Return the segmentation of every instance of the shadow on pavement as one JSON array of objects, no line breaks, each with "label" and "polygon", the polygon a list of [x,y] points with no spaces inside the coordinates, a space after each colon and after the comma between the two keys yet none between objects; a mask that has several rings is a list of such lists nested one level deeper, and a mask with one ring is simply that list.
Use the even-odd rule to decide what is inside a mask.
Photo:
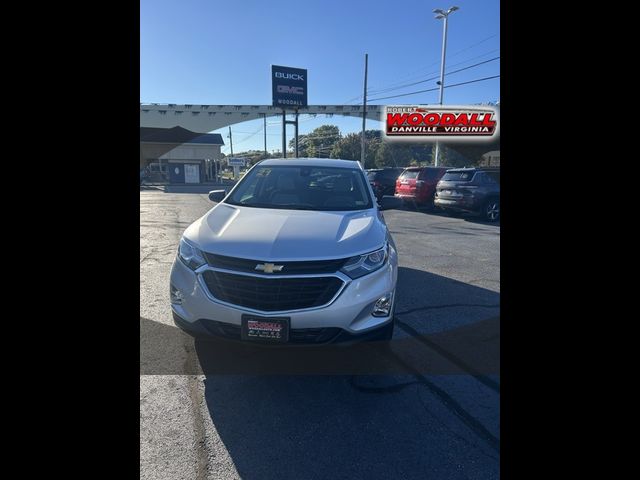
[{"label": "shadow on pavement", "polygon": [[[499,318],[496,313],[500,300],[498,293],[419,270],[400,267],[399,274],[396,335],[389,344],[373,343],[344,348],[265,348],[220,341],[194,341],[199,366],[185,359],[185,352],[194,347],[193,341],[178,328],[141,318],[141,374],[205,374],[204,398],[209,416],[240,477],[246,479],[320,479],[333,478],[356,479],[499,479],[499,386],[483,381],[487,389],[475,381],[487,375],[499,377],[500,331]],[[469,409],[438,384],[438,378],[455,378]],[[444,310],[462,308],[472,313],[461,320],[453,313],[448,324],[433,319]],[[489,427],[477,419],[489,414]]]},{"label": "shadow on pavement", "polygon": [[[319,375],[384,374],[452,374],[499,375],[500,341],[500,320],[496,313],[499,303],[499,293],[419,270],[399,267],[396,331],[392,342],[375,341],[347,346],[338,345],[316,346],[268,346],[247,344],[228,340],[194,340],[199,364],[193,367],[178,361],[190,337],[176,327],[141,317],[141,374],[255,374],[272,375],[313,374]],[[470,317],[453,317],[444,324],[442,319],[432,322],[433,312],[453,308],[463,308],[472,313]]]},{"label": "shadow on pavement", "polygon": [[[234,464],[240,478],[247,479],[416,479],[497,479],[499,475],[499,451],[487,446],[430,403],[427,387],[406,382],[407,390],[385,389],[387,383],[397,384],[399,379],[386,377],[360,378],[340,376],[210,376],[205,379],[205,399],[211,419]],[[369,383],[370,393],[363,393],[359,383]],[[499,402],[496,398],[491,408],[499,409]]]},{"label": "shadow on pavement", "polygon": [[422,207],[414,208],[409,206],[402,209],[406,211],[411,211],[440,217],[451,218],[458,218],[468,222],[480,224],[488,226],[500,226],[500,220],[493,222],[486,221],[481,215],[475,213],[459,212],[447,212],[438,208],[428,207]]}]

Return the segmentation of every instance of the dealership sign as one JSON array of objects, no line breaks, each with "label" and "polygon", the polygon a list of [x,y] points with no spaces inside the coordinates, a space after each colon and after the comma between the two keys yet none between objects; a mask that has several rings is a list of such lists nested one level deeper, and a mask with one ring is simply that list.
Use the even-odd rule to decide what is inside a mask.
[{"label": "dealership sign", "polygon": [[414,141],[428,139],[438,140],[444,138],[462,140],[492,140],[497,137],[498,129],[498,110],[489,106],[413,106],[385,106],[385,134],[388,139],[408,138]]},{"label": "dealership sign", "polygon": [[292,107],[307,107],[307,70],[303,69],[272,65],[272,105],[283,108]]},{"label": "dealership sign", "polygon": [[242,167],[245,166],[245,159],[243,158],[229,158],[227,161],[229,166],[238,166]]}]

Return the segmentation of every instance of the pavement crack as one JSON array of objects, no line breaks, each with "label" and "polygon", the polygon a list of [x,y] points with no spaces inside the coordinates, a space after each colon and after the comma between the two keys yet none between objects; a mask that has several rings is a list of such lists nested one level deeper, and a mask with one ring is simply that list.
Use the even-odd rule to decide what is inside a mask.
[{"label": "pavement crack", "polygon": [[451,304],[435,305],[414,308],[398,312],[396,312],[396,315],[404,315],[415,312],[420,311],[434,310],[441,309],[461,307],[470,307],[493,308],[499,308],[501,304],[472,304],[456,303]]},{"label": "pavement crack", "polygon": [[377,394],[396,393],[408,387],[413,385],[420,384],[420,381],[413,381],[401,383],[394,384],[386,386],[378,387],[373,387],[358,385],[356,381],[357,375],[353,375],[349,377],[348,384],[354,389],[361,393],[370,394]]},{"label": "pavement crack", "polygon": [[496,452],[500,452],[500,439],[495,436],[477,419],[468,412],[450,395],[443,389],[439,387],[425,377],[395,354],[390,353],[395,359],[399,363],[405,367],[417,379],[417,383],[428,388],[433,395],[440,400],[443,405],[452,412],[471,430]]},{"label": "pavement crack", "polygon": [[141,264],[149,258],[154,252],[153,249],[151,252],[146,255],[140,260],[140,264]]},{"label": "pavement crack", "polygon": [[500,384],[487,376],[481,374],[475,369],[450,352],[428,338],[403,321],[397,320],[396,323],[398,327],[404,330],[412,336],[416,340],[420,342],[436,352],[443,357],[463,370],[467,372],[478,381],[496,392],[500,394]]},{"label": "pavement crack", "polygon": [[432,416],[443,428],[447,430],[450,434],[458,439],[466,445],[472,448],[476,448],[478,452],[487,457],[497,462],[499,460],[496,456],[491,455],[477,445],[473,443],[463,436],[456,432],[445,422],[430,410],[421,395],[419,390],[417,390],[416,393],[419,402],[422,406],[424,410]]}]

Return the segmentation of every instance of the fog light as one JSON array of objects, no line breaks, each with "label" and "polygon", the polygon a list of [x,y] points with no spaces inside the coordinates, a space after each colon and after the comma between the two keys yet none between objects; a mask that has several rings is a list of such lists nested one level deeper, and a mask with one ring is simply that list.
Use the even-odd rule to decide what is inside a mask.
[{"label": "fog light", "polygon": [[372,313],[373,316],[378,317],[384,317],[389,316],[392,304],[392,293],[389,293],[384,296],[378,299],[375,304]]},{"label": "fog light", "polygon": [[170,285],[170,300],[172,304],[176,304],[178,305],[182,304],[184,298],[182,292],[172,285]]}]

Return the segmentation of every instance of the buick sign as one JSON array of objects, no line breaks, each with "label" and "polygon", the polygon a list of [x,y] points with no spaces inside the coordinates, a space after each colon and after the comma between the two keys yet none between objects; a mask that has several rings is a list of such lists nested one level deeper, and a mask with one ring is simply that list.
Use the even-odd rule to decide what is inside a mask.
[{"label": "buick sign", "polygon": [[288,108],[307,107],[307,70],[303,69],[272,65],[272,105],[284,109]]}]

